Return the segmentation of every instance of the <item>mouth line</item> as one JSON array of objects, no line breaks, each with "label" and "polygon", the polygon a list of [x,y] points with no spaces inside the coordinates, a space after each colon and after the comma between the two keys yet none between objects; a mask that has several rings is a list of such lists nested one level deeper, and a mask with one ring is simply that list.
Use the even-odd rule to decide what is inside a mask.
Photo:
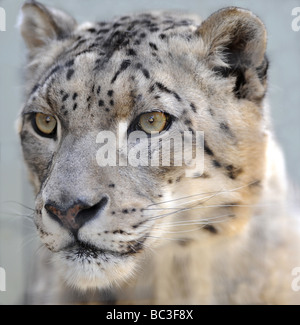
[{"label": "mouth line", "polygon": [[[126,249],[121,251],[117,251],[106,249],[102,249],[93,245],[89,243],[78,240],[64,248],[63,251],[70,253],[80,259],[88,258],[97,259],[100,257],[106,261],[108,261],[109,256],[121,258],[136,254],[142,251],[144,247],[144,243],[147,238],[147,234],[142,237],[132,241],[128,242]],[[72,257],[67,255],[67,259]]]}]

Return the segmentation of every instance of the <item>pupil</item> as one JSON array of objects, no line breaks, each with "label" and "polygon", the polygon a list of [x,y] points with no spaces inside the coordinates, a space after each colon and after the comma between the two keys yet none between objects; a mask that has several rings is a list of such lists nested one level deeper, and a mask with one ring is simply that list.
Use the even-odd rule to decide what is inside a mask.
[{"label": "pupil", "polygon": [[148,121],[150,124],[154,123],[154,118],[155,117],[151,116]]},{"label": "pupil", "polygon": [[45,120],[46,120],[46,123],[50,123],[51,121],[51,119],[48,115]]}]

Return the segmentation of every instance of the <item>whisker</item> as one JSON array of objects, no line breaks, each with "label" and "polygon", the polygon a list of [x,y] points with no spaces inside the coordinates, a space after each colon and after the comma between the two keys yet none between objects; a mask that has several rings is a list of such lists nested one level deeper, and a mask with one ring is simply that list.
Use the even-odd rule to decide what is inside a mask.
[{"label": "whisker", "polygon": [[[218,208],[225,207],[262,207],[273,206],[270,204],[218,204],[214,205],[210,205],[198,207],[196,206],[197,207],[186,208],[191,210],[194,209],[213,208],[220,207]],[[173,208],[165,208],[143,209],[146,210],[155,211],[172,210],[176,210],[177,208],[175,207]]]},{"label": "whisker", "polygon": [[34,217],[34,214],[28,215],[29,214],[24,214],[13,212],[2,212],[0,213],[4,216],[18,217],[25,218],[31,221],[33,221]]},{"label": "whisker", "polygon": [[[214,194],[208,197],[205,197],[206,200],[201,203],[206,202],[216,196],[222,193],[224,193],[233,192],[251,185],[257,183],[257,180],[246,185],[241,186],[228,190],[221,190],[218,192],[213,192]],[[150,218],[151,220],[155,220],[179,213],[188,210],[192,208],[190,207],[185,207],[187,208],[182,208],[175,211],[163,214],[158,215]],[[199,200],[195,200],[197,201],[201,200],[200,198]],[[152,204],[153,205],[148,205],[150,206],[154,205]],[[144,209],[147,210],[147,209],[148,208]],[[203,197],[202,200],[204,199]],[[175,199],[178,200],[180,199]],[[197,206],[199,203],[196,205]],[[187,204],[186,202],[185,204]],[[149,210],[151,210],[150,208]]]},{"label": "whisker", "polygon": [[36,210],[32,208],[25,205],[25,204],[15,201],[11,200],[9,201],[5,201],[2,203],[12,203],[17,204],[25,208],[30,210],[34,211]]},{"label": "whisker", "polygon": [[233,217],[235,215],[231,214],[225,214],[215,217],[214,217],[207,219],[201,219],[176,221],[175,222],[163,223],[159,224],[158,227],[165,226],[178,226],[196,224],[205,224],[203,225],[217,223],[225,221],[226,220],[219,220],[223,218]]},{"label": "whisker", "polygon": [[[182,197],[180,198],[164,201],[159,202],[148,205],[148,207],[154,206],[157,205],[164,204],[181,200],[185,200],[185,199],[202,195],[205,195],[215,193],[224,193],[233,192],[249,186],[256,184],[259,181],[254,181],[244,185],[231,189],[227,190],[221,189],[219,191],[207,192],[200,193]],[[187,202],[183,203],[186,204],[186,203]],[[194,201],[189,201],[192,202]],[[196,199],[195,201],[197,201]]]},{"label": "whisker", "polygon": [[171,238],[159,236],[148,235],[147,238],[162,239],[172,241],[176,241],[176,242],[180,241],[185,242],[185,239],[181,238]]},{"label": "whisker", "polygon": [[182,200],[193,197],[201,195],[212,194],[210,193],[215,193],[215,191],[211,192],[205,192],[197,194],[195,194],[187,196],[181,197],[182,198],[173,199],[165,201],[160,201],[162,202],[154,203],[147,206],[149,207],[156,205],[163,204],[164,204],[176,201]]},{"label": "whisker", "polygon": [[[184,207],[186,208],[182,208],[176,211],[175,211],[165,214],[160,215],[155,217],[151,217],[151,220],[156,220],[170,215],[179,213],[183,211],[186,211],[192,208],[188,207]],[[215,193],[215,194],[209,197],[207,197],[207,199],[203,202],[207,202],[210,199],[218,194],[219,193]]]}]

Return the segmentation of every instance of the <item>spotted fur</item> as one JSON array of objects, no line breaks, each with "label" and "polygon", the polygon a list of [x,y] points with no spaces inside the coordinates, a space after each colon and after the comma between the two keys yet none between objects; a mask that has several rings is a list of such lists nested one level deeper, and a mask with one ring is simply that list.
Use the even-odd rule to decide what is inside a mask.
[{"label": "spotted fur", "polygon": [[[136,303],[146,302],[167,304],[182,303],[200,304],[229,303],[289,303],[299,301],[299,296],[292,291],[290,285],[292,268],[300,264],[296,228],[286,208],[284,168],[280,150],[273,140],[265,100],[267,85],[266,29],[260,19],[247,10],[233,7],[220,10],[201,22],[199,18],[189,15],[157,12],[118,17],[114,21],[78,24],[67,14],[34,1],[27,1],[23,7],[20,28],[28,49],[28,65],[26,75],[26,101],[20,117],[20,134],[24,156],[36,194],[36,208],[35,223],[42,241],[49,250],[53,263],[48,268],[44,289],[51,302],[66,301],[67,286],[83,290],[100,288],[100,300]],[[170,134],[175,131],[204,131],[204,173],[195,172],[193,177],[186,177],[184,167],[98,167],[96,160],[98,132],[102,130],[117,132],[119,122],[126,122],[130,126],[140,114],[158,110],[173,116]],[[35,111],[55,116],[58,122],[57,135],[51,139],[42,137],[35,132],[30,121]],[[77,212],[81,220],[80,227],[71,227]],[[43,301],[41,289],[32,301]],[[73,292],[69,299],[76,299]]]}]

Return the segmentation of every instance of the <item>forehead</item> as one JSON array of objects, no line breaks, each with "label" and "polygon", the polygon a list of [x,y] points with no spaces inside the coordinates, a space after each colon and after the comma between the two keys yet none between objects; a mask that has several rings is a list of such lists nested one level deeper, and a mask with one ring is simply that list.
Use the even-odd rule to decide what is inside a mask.
[{"label": "forehead", "polygon": [[[59,55],[33,88],[31,97],[37,104],[41,105],[66,119],[72,114],[85,116],[89,115],[104,118],[109,113],[110,117],[128,118],[135,113],[135,109],[146,109],[153,104],[149,98],[152,92],[154,98],[156,90],[172,93],[160,80],[169,79],[168,67],[173,58],[169,45],[169,39],[175,35],[185,38],[191,38],[196,28],[196,24],[194,20],[180,16],[145,14],[133,16],[124,16],[110,23],[103,22],[92,24],[84,24],[78,27],[67,50]],[[142,100],[147,96],[147,102]]]}]

